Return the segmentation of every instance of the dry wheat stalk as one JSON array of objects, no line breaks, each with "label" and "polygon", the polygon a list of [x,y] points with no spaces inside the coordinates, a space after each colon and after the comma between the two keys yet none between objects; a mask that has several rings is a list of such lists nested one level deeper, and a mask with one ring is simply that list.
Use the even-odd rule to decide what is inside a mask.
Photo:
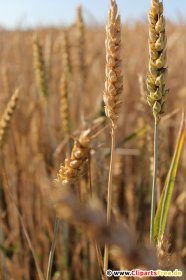
[{"label": "dry wheat stalk", "polygon": [[1,149],[3,145],[5,140],[6,135],[8,131],[9,126],[13,115],[16,109],[19,98],[19,91],[18,88],[12,96],[1,118],[0,123],[0,147]]},{"label": "dry wheat stalk", "polygon": [[149,51],[150,55],[149,70],[149,74],[147,78],[147,86],[149,93],[147,99],[149,104],[152,108],[155,119],[158,119],[163,112],[164,114],[165,103],[166,97],[169,91],[166,87],[166,74],[167,70],[166,65],[166,43],[167,41],[165,31],[165,19],[163,15],[163,3],[158,0],[152,0],[151,9],[149,13]]},{"label": "dry wheat stalk", "polygon": [[[118,9],[115,0],[111,0],[111,6],[109,11],[108,22],[106,29],[106,43],[105,41],[106,49],[106,67],[105,72],[106,78],[105,85],[105,89],[103,97],[105,104],[105,110],[106,116],[110,119],[111,123],[111,153],[109,173],[108,184],[107,210],[107,221],[109,224],[111,218],[112,198],[112,183],[113,163],[113,159],[115,147],[115,136],[116,122],[118,118],[118,110],[121,104],[120,98],[123,88],[123,80],[121,63],[122,63],[120,55],[121,45],[121,26],[120,17],[118,14]],[[106,243],[105,247],[104,260],[104,271],[108,270],[108,247]]]},{"label": "dry wheat stalk", "polygon": [[38,90],[41,97],[42,98],[44,97],[45,99],[48,95],[48,86],[47,75],[46,71],[45,64],[42,47],[36,34],[34,34],[33,41],[33,47],[34,65],[35,71],[37,84]]}]

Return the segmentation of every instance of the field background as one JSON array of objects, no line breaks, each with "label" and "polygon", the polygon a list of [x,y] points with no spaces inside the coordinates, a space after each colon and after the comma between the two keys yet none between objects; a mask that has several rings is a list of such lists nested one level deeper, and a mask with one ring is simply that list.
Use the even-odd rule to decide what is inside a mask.
[{"label": "field background", "polygon": [[[16,209],[9,194],[10,190],[19,210],[39,261],[41,269],[46,274],[48,259],[51,243],[55,213],[49,203],[44,191],[45,187],[52,187],[52,182],[56,177],[60,165],[64,160],[67,152],[65,144],[56,154],[56,150],[65,138],[60,119],[60,80],[63,73],[63,28],[36,29],[38,30],[20,31],[11,31],[0,29],[0,109],[2,114],[8,101],[16,88],[20,87],[20,98],[17,109],[12,119],[11,127],[6,138],[6,142],[1,151],[0,185],[1,199],[0,231],[1,274],[0,279],[16,280],[23,279],[38,279],[34,262]],[[117,151],[114,172],[114,215],[119,218],[124,216],[137,233],[137,238],[144,242],[148,239],[149,223],[152,152],[152,136],[153,120],[151,116],[151,108],[147,105],[139,84],[139,74],[145,79],[148,72],[148,24],[140,22],[136,22],[130,26],[123,26],[122,41],[123,46],[122,50],[124,82],[123,103],[117,131],[117,143],[123,141],[128,135],[143,128],[148,129],[121,145]],[[69,102],[70,106],[72,131],[81,131],[83,125],[88,126],[93,118],[99,117],[105,77],[105,30],[103,26],[87,26],[85,30],[85,77],[84,92],[80,92],[77,54],[76,25],[66,28],[69,37],[70,55],[72,67]],[[161,156],[159,167],[158,182],[159,190],[162,189],[174,150],[177,135],[181,118],[181,113],[186,103],[186,25],[181,22],[177,24],[167,22],[167,30],[168,86],[170,90],[165,117],[161,122],[159,147]],[[169,221],[166,236],[170,245],[169,251],[171,254],[168,258],[178,261],[178,265],[186,265],[186,210],[185,206],[186,152],[184,147],[176,181],[174,195],[169,217]],[[85,263],[85,249],[86,235],[80,230],[78,243],[74,236],[75,227],[70,227],[69,240],[69,245],[70,256],[68,261],[70,269],[66,269],[63,258],[63,245],[62,228],[60,232],[53,267],[54,279],[99,279],[99,273],[94,256],[92,265]],[[108,150],[110,145],[108,129],[95,140],[91,166],[93,191],[97,194],[105,204],[107,184],[108,162],[104,155]],[[33,58],[33,35],[36,31],[41,42],[47,67],[49,94],[47,101],[48,111],[46,115],[43,103],[39,96],[36,83]],[[80,188],[85,188],[87,178],[85,176],[77,183]],[[49,126],[50,140],[48,136],[47,122]]]}]

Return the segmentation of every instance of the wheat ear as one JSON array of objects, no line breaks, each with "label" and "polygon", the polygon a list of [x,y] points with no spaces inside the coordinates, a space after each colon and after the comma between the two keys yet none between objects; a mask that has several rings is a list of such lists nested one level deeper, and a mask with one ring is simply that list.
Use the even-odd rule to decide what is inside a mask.
[{"label": "wheat ear", "polygon": [[85,26],[83,17],[82,8],[80,5],[77,9],[76,18],[76,66],[78,94],[77,104],[77,108],[81,108],[77,110],[76,111],[77,124],[81,123],[80,122],[80,121],[84,121],[84,99],[86,80],[86,75],[85,54]]},{"label": "wheat ear", "polygon": [[70,54],[70,46],[69,42],[68,31],[66,31],[68,30],[64,31],[63,36],[63,44],[62,48],[63,54],[62,61],[63,59],[63,70],[67,73],[69,80],[70,78],[70,76],[72,72],[72,66]]},{"label": "wheat ear", "polygon": [[77,49],[78,69],[80,77],[80,86],[81,92],[84,92],[85,78],[85,27],[83,18],[82,13],[82,9],[80,5],[77,9],[76,29],[77,31]]},{"label": "wheat ear", "polygon": [[2,150],[3,145],[5,142],[5,140],[8,130],[11,120],[16,109],[19,97],[19,91],[18,88],[12,96],[1,118],[0,123],[0,147]]},{"label": "wheat ear", "polygon": [[159,121],[161,116],[164,112],[165,104],[166,97],[169,91],[166,87],[166,74],[167,70],[166,65],[166,40],[167,42],[165,31],[165,19],[163,15],[163,3],[158,0],[152,0],[151,8],[148,16],[149,20],[149,51],[150,55],[149,68],[149,73],[147,79],[147,86],[149,93],[147,97],[148,102],[152,109],[155,121],[154,124],[154,165],[152,189],[151,213],[150,232],[150,239],[153,243],[154,224],[154,220],[156,204],[156,198],[157,192],[156,188],[156,183],[158,167],[158,129]]},{"label": "wheat ear", "polygon": [[60,85],[60,110],[61,122],[64,133],[68,135],[70,134],[70,124],[69,107],[68,90],[68,83],[66,74],[64,73],[61,78]]},{"label": "wheat ear", "polygon": [[46,69],[43,53],[43,50],[38,38],[39,37],[35,34],[34,33],[33,42],[33,48],[34,64],[36,79],[38,90],[41,97],[43,100],[43,98],[47,98],[48,94],[48,85]]},{"label": "wheat ear", "polygon": [[[115,0],[111,0],[111,6],[109,12],[108,23],[106,27],[106,68],[105,75],[106,73],[105,89],[103,97],[105,105],[105,110],[106,116],[110,119],[111,123],[111,141],[112,139],[111,148],[111,154],[109,174],[108,187],[107,210],[107,222],[110,222],[111,215],[112,193],[112,178],[113,164],[113,160],[115,145],[115,132],[116,124],[118,117],[118,110],[120,106],[121,102],[120,98],[123,88],[123,80],[121,62],[120,52],[121,48],[121,26],[120,17],[118,14],[118,9]],[[106,244],[105,248],[104,259],[104,271],[108,270],[108,247]]]},{"label": "wheat ear", "polygon": [[167,42],[165,31],[165,19],[163,15],[163,2],[159,2],[159,0],[152,0],[152,3],[148,18],[149,18],[149,51],[150,55],[149,68],[149,73],[147,79],[147,86],[149,93],[147,97],[149,105],[152,107],[154,117],[156,119],[160,118],[160,115],[164,113],[166,97],[169,91],[166,87],[166,74],[167,70],[166,65],[166,40]]},{"label": "wheat ear", "polygon": [[60,111],[62,127],[65,134],[69,135],[71,131],[70,125],[71,127],[70,117],[69,94],[70,84],[71,68],[71,64],[69,50],[69,43],[68,39],[67,32],[64,32],[63,37],[63,58],[62,56],[63,62],[63,72],[60,83]]},{"label": "wheat ear", "polygon": [[90,130],[86,130],[81,133],[81,134],[78,139],[78,140],[75,141],[70,157],[66,158],[65,161],[64,165],[61,165],[57,178],[57,181],[63,184],[69,184],[73,183],[77,179],[80,174],[84,164],[88,159],[89,157],[91,139],[90,135],[91,131]]}]

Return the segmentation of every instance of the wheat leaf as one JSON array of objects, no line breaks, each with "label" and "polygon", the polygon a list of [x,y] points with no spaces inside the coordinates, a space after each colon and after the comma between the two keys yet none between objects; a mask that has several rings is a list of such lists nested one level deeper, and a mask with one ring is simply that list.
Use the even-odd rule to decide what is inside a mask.
[{"label": "wheat leaf", "polygon": [[154,237],[155,243],[159,242],[163,236],[165,229],[169,210],[173,192],[175,181],[176,176],[179,163],[182,149],[184,141],[185,135],[185,122],[184,113],[183,115],[178,136],[174,153],[170,167],[165,183],[161,196],[159,204],[156,213],[154,223]]}]

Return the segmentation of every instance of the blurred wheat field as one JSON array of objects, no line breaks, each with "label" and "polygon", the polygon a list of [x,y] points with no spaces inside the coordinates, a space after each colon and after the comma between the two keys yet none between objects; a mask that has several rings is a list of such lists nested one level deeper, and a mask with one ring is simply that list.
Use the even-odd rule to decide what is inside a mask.
[{"label": "blurred wheat field", "polygon": [[[133,25],[124,25],[122,29],[122,52],[124,81],[123,100],[116,136],[116,144],[115,161],[113,173],[113,195],[112,218],[118,236],[114,235],[114,227],[104,224],[104,212],[106,208],[107,190],[107,179],[109,170],[110,132],[105,121],[94,120],[104,116],[102,100],[105,77],[105,26],[84,26],[83,63],[81,59],[77,24],[64,28],[53,28],[24,31],[18,30],[14,31],[0,30],[0,110],[2,115],[14,91],[19,87],[19,100],[6,136],[6,140],[0,151],[0,205],[1,209],[0,230],[0,279],[17,280],[40,279],[25,231],[29,237],[40,268],[46,280],[48,261],[54,229],[55,210],[48,196],[48,190],[55,188],[53,184],[61,164],[71,152],[74,139],[77,139],[82,131],[94,128],[96,137],[92,137],[90,157],[85,163],[78,179],[71,185],[73,193],[54,194],[56,206],[60,208],[59,216],[65,218],[59,222],[59,230],[52,271],[52,279],[76,280],[83,279],[101,279],[94,243],[96,237],[103,253],[104,242],[114,243],[124,251],[123,255],[114,248],[109,261],[109,267],[115,269],[128,269],[138,267],[149,267],[144,246],[149,243],[149,227],[153,149],[152,143],[153,133],[153,120],[150,109],[146,101],[144,81],[148,72],[148,24],[136,21]],[[166,112],[161,121],[159,147],[158,192],[160,196],[174,151],[182,112],[185,107],[186,97],[186,24],[168,22],[166,27],[168,40],[167,44],[168,84],[170,93],[166,106]],[[161,247],[149,257],[155,266],[156,260],[161,268],[169,269],[180,268],[183,272],[186,268],[186,198],[185,185],[186,151],[184,146],[178,171],[169,216],[166,234]],[[65,76],[64,49],[64,32],[68,37],[68,48],[70,69],[67,77],[70,124],[70,131],[65,132],[60,114],[62,98],[66,95],[61,96],[61,78]],[[36,33],[42,48],[48,95],[42,99],[37,84],[33,48],[33,37]],[[132,245],[127,254],[121,239],[125,237],[121,229],[124,220],[135,235],[134,239],[137,245]],[[90,190],[102,203],[95,201],[92,207],[98,212],[89,209]],[[129,243],[134,241],[129,239]]]}]

